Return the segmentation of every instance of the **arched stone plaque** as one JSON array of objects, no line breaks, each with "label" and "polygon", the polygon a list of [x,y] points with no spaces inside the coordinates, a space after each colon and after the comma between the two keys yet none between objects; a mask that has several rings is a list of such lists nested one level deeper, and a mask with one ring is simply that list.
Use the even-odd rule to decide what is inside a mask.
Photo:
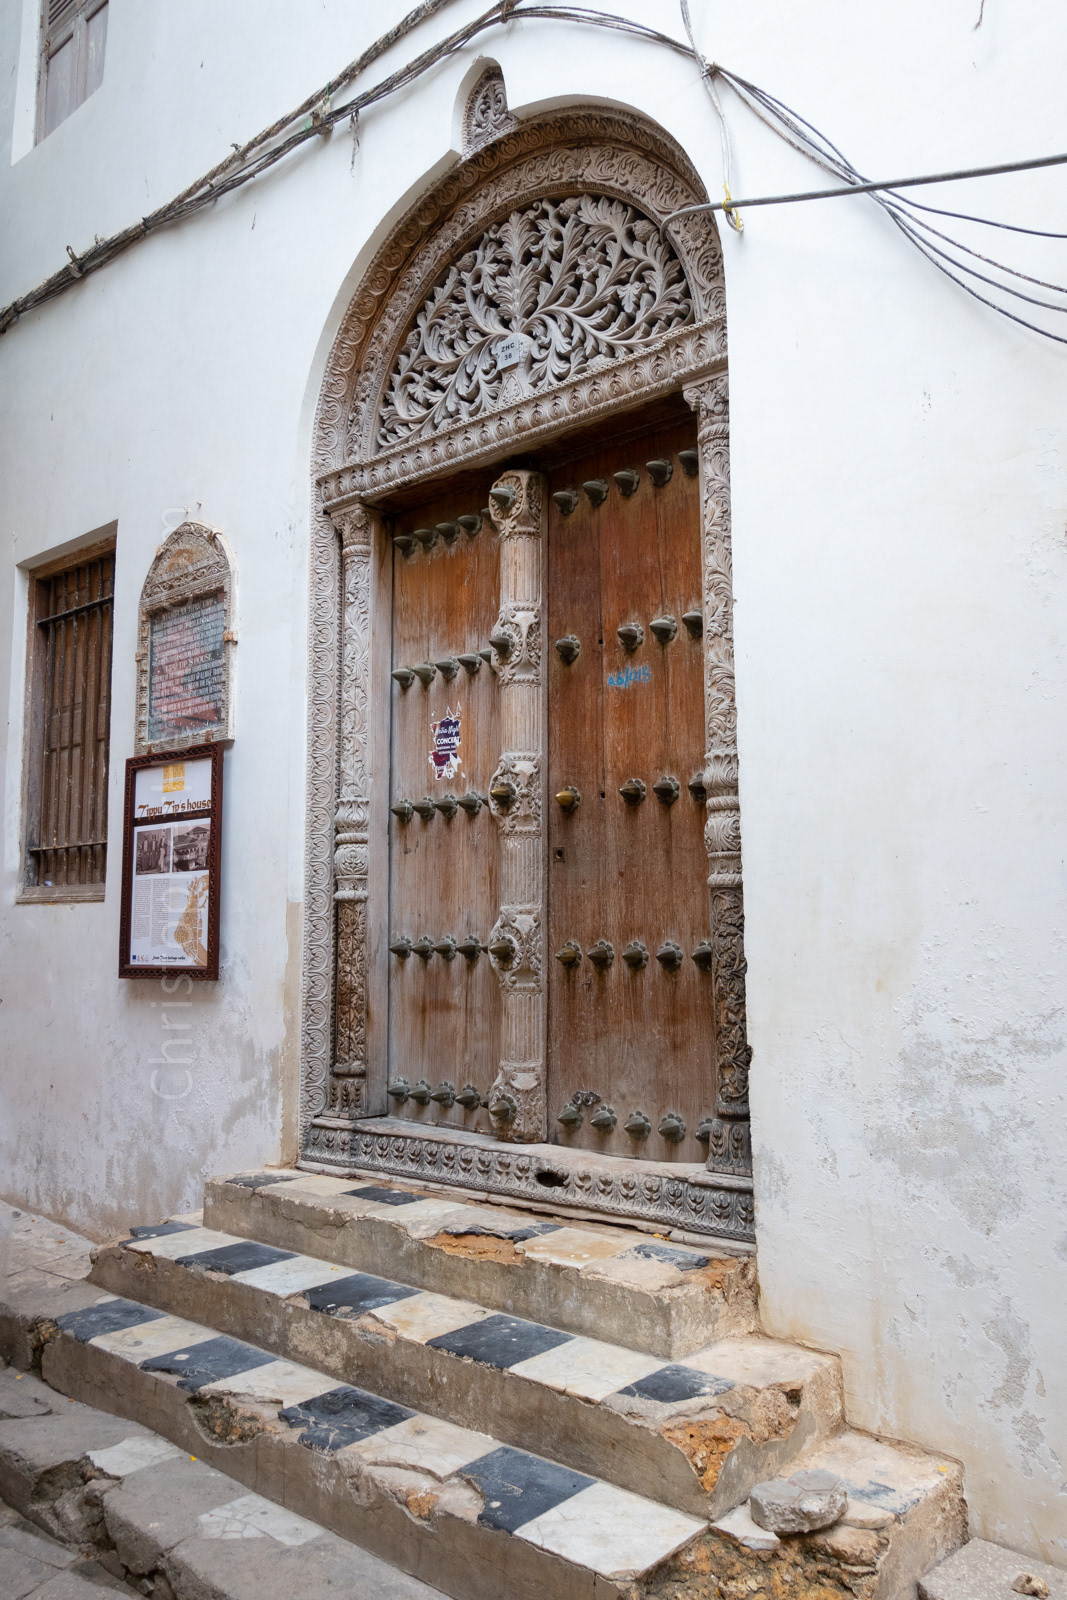
[{"label": "arched stone plaque", "polygon": [[139,753],[233,739],[233,654],[236,641],[233,625],[234,571],[232,557],[222,536],[206,526],[189,522],[173,531],[159,548],[143,586],[139,607],[136,748]]}]

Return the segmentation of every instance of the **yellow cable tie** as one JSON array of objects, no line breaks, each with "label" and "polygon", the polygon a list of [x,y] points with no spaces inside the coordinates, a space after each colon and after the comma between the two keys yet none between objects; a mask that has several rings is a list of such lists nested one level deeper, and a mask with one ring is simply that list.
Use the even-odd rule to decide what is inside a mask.
[{"label": "yellow cable tie", "polygon": [[727,207],[725,214],[730,226],[739,234],[743,233],[744,227],[744,222],[737,209],[732,206],[732,197],[728,185],[724,184],[724,195]]}]

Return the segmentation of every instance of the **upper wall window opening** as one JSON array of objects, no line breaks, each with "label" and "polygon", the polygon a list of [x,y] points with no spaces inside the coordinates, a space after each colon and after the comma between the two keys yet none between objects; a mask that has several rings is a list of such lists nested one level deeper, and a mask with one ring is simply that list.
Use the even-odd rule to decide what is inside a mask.
[{"label": "upper wall window opening", "polygon": [[38,141],[44,139],[100,86],[103,74],[108,15],[108,0],[42,0],[41,37],[38,106]]}]

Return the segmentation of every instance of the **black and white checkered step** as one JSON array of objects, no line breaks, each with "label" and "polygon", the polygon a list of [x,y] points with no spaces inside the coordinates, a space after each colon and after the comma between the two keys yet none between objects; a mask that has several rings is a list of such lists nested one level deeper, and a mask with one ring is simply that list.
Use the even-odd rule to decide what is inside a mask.
[{"label": "black and white checkered step", "polygon": [[[203,1325],[119,1297],[103,1296],[96,1305],[61,1316],[44,1358],[45,1378],[63,1393],[150,1424],[174,1442],[293,1510],[318,1521],[462,1600],[487,1594],[481,1579],[506,1580],[508,1596],[568,1595],[595,1597],[616,1593],[612,1583],[631,1583],[702,1536],[706,1522],[565,1466],[386,1398]],[[513,1541],[510,1555],[493,1541]]]},{"label": "black and white checkered step", "polygon": [[385,1396],[391,1404],[427,1410],[461,1426],[476,1418],[499,1438],[701,1517],[718,1517],[763,1477],[774,1474],[842,1425],[838,1365],[831,1357],[755,1336],[719,1341],[675,1362],[374,1275],[181,1221],[136,1230],[134,1237],[99,1253],[92,1277],[101,1286],[166,1312],[192,1315],[227,1333]]},{"label": "black and white checkered step", "polygon": [[549,1218],[504,1205],[426,1190],[398,1179],[352,1180],[289,1169],[274,1169],[211,1179],[205,1186],[204,1222],[211,1228],[464,1299],[483,1306],[677,1361],[715,1341],[756,1331],[756,1277],[752,1259],[726,1254],[714,1244],[650,1236],[626,1226]]}]

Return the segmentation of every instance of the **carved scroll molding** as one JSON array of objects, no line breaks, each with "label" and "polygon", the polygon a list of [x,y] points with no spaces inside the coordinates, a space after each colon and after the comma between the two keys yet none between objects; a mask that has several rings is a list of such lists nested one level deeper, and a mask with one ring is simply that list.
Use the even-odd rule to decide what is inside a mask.
[{"label": "carved scroll molding", "polygon": [[[544,625],[542,599],[543,538],[547,530],[545,479],[534,471],[506,471],[494,484],[489,497],[493,523],[500,535],[501,611],[492,636],[497,648],[502,754],[490,784],[489,803],[501,831],[501,910],[489,939],[490,957],[502,988],[502,1061],[487,1099],[501,1140],[525,1143],[544,1139],[547,1120],[543,943],[545,921],[542,806],[542,756],[544,713],[542,662]],[[511,953],[501,959],[491,949],[496,940],[507,941]]]},{"label": "carved scroll molding", "polygon": [[751,1172],[748,1130],[748,1075],[751,1053],[747,1038],[743,909],[733,629],[733,595],[730,511],[728,379],[723,373],[684,389],[685,398],[698,415],[703,543],[707,818],[704,831],[710,866],[712,973],[716,1027],[716,1120],[711,1130],[708,1164],[715,1172]]},{"label": "carved scroll molding", "polygon": [[[750,1181],[724,1176],[718,1181],[700,1168],[682,1170],[624,1159],[591,1157],[583,1152],[562,1152],[555,1146],[537,1145],[517,1148],[428,1128],[414,1133],[391,1118],[353,1124],[326,1117],[317,1120],[305,1145],[302,1167],[342,1176],[376,1172],[470,1189],[545,1206],[546,1198],[563,1210],[651,1223],[663,1231],[678,1229],[744,1244],[754,1241],[754,1207]],[[550,1173],[551,1188],[540,1180]]]},{"label": "carved scroll molding", "polygon": [[334,859],[336,919],[336,982],[334,1012],[334,1050],[327,1108],[333,1114],[360,1115],[365,1108],[367,983],[367,913],[369,861],[369,756],[368,743],[371,563],[376,514],[358,503],[334,518],[341,541],[341,661],[338,783]]},{"label": "carved scroll molding", "polygon": [[[156,747],[171,749],[217,741],[228,741],[234,737],[235,565],[225,538],[214,529],[189,521],[176,528],[158,548],[143,585],[139,604],[135,752],[142,755]],[[160,642],[161,625],[180,626],[186,618],[192,651],[206,654],[209,684],[177,683],[167,699],[172,703],[187,696],[196,723],[184,728],[173,725],[158,727],[153,702],[160,703],[159,683],[152,689],[153,641]]]},{"label": "carved scroll molding", "polygon": [[517,125],[508,108],[505,84],[499,65],[490,63],[471,89],[464,111],[462,144],[464,157],[469,157],[491,142],[514,129]]}]

